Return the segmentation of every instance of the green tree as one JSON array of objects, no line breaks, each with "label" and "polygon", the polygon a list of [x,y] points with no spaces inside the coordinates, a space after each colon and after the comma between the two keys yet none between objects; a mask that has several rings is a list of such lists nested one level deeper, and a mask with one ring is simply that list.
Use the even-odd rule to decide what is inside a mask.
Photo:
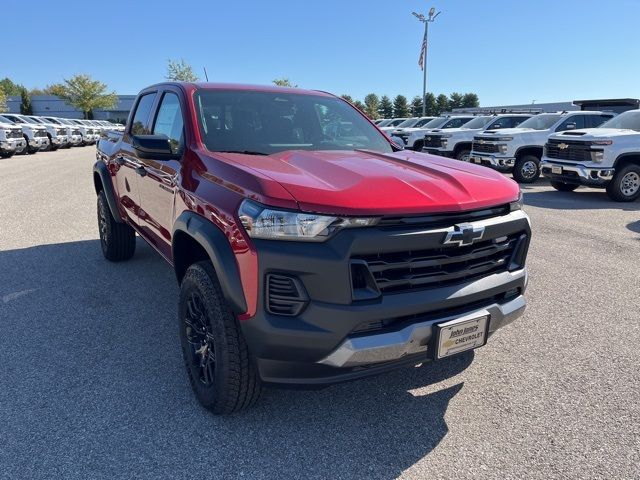
[{"label": "green tree", "polygon": [[277,78],[279,79],[275,79],[272,81],[274,85],[284,87],[293,87],[297,89],[298,85],[293,85],[288,78]]},{"label": "green tree", "polygon": [[353,104],[354,100],[353,99],[350,95],[344,94],[340,96],[342,97],[341,98]]},{"label": "green tree", "polygon": [[47,86],[43,89],[43,93],[47,95],[51,95],[60,96],[64,95],[65,90],[65,86],[62,84],[57,83],[59,84],[52,84]]},{"label": "green tree", "polygon": [[2,88],[0,88],[0,111],[6,111],[7,109],[7,101],[6,103],[7,98],[5,97],[7,97]]},{"label": "green tree", "polygon": [[428,116],[437,116],[438,112],[438,107],[435,95],[429,92],[425,96],[425,114]]},{"label": "green tree", "polygon": [[3,78],[5,79],[0,80],[0,87],[4,92],[6,96],[17,96],[21,95],[21,85],[15,83],[7,77]]},{"label": "green tree", "polygon": [[423,104],[422,99],[420,96],[416,96],[412,99],[411,104],[411,114],[414,116],[421,116],[422,114],[422,108]]},{"label": "green tree", "polygon": [[166,80],[174,81],[195,82],[199,80],[198,76],[194,73],[193,69],[184,59],[176,60],[168,59]]},{"label": "green tree", "polygon": [[117,104],[118,98],[115,92],[107,92],[107,85],[99,81],[91,79],[89,75],[80,74],[68,79],[64,80],[63,88],[58,92],[58,96],[74,107],[83,112],[85,118],[91,118],[93,110],[99,108],[106,109],[114,107]]},{"label": "green tree", "polygon": [[475,108],[480,106],[478,95],[474,93],[467,93],[463,95],[462,100],[462,106],[465,108]]},{"label": "green tree", "polygon": [[449,110],[449,100],[447,96],[443,94],[439,94],[436,100],[437,108],[437,114],[439,115]]},{"label": "green tree", "polygon": [[21,102],[20,109],[21,114],[27,115],[31,115],[33,114],[30,95],[28,90],[25,87],[21,86],[20,91]]},{"label": "green tree", "polygon": [[450,95],[449,100],[449,109],[452,110],[456,108],[463,108],[463,96],[459,93],[455,92]]},{"label": "green tree", "polygon": [[373,120],[377,119],[379,115],[378,111],[379,105],[379,98],[375,93],[371,93],[366,95],[364,100],[365,108],[365,112],[368,117]]},{"label": "green tree", "polygon": [[382,118],[389,119],[393,117],[393,105],[390,98],[386,95],[384,95],[380,98],[380,102],[378,108],[378,113]]},{"label": "green tree", "polygon": [[361,101],[357,100],[356,99],[353,103],[354,106],[364,113],[366,109],[366,107]]},{"label": "green tree", "polygon": [[399,95],[395,97],[393,104],[393,116],[397,118],[408,117],[410,114],[410,108],[406,97],[402,95]]}]

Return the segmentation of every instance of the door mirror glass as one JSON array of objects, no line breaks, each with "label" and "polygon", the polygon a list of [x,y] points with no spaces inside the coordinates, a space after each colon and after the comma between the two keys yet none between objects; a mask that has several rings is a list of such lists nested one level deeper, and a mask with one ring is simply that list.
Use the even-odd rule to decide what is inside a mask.
[{"label": "door mirror glass", "polygon": [[574,123],[569,123],[565,125],[566,130],[571,130],[576,129],[576,124]]}]

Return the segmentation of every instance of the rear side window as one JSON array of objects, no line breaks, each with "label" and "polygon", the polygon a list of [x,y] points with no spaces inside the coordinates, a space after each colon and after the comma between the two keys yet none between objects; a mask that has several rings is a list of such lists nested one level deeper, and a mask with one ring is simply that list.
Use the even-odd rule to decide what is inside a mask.
[{"label": "rear side window", "polygon": [[591,115],[586,118],[586,127],[584,128],[595,128],[599,127],[605,122],[611,119],[613,115]]},{"label": "rear side window", "polygon": [[140,98],[137,104],[131,127],[131,134],[136,135],[140,135],[149,134],[148,124],[152,106],[155,100],[156,94],[155,92],[144,95]]},{"label": "rear side window", "polygon": [[177,95],[168,91],[163,96],[154,125],[153,135],[164,135],[168,137],[169,143],[174,154],[182,154],[184,144],[183,125],[183,118],[179,101]]}]

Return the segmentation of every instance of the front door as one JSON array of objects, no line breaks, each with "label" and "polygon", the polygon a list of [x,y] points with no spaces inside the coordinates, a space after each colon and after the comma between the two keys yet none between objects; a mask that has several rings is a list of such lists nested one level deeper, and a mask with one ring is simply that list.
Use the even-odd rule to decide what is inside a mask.
[{"label": "front door", "polygon": [[[180,160],[139,159],[140,163],[145,170],[145,174],[139,178],[141,203],[140,216],[140,227],[146,236],[166,258],[171,258],[172,225],[174,213],[175,194],[181,165]],[[184,150],[184,126],[183,115],[178,94],[173,91],[166,91],[162,94],[151,130],[151,134],[166,136],[172,151],[177,157],[181,156]]]}]

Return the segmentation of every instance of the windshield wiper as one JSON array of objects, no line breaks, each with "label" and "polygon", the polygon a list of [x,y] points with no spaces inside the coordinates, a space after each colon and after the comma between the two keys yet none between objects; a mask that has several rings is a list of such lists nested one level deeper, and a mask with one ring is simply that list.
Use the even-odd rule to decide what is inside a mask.
[{"label": "windshield wiper", "polygon": [[221,153],[235,153],[240,154],[253,155],[268,156],[269,154],[263,152],[246,150],[228,150],[224,151],[218,151]]}]

